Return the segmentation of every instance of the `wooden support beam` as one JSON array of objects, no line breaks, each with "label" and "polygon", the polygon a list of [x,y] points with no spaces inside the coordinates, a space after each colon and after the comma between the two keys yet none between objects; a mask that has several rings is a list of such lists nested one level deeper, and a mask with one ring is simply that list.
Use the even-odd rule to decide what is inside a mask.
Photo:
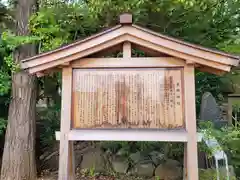
[{"label": "wooden support beam", "polygon": [[196,63],[190,60],[186,60],[186,64],[190,65],[194,65]]},{"label": "wooden support beam", "polygon": [[72,68],[70,67],[64,67],[62,71],[62,96],[61,119],[61,123],[60,144],[59,165],[59,175],[58,180],[74,180],[75,178],[75,169],[73,165],[73,160],[72,160],[74,157],[73,146],[69,140],[68,135],[70,131],[71,127],[71,104],[72,84]]},{"label": "wooden support beam", "polygon": [[37,72],[36,75],[38,78],[45,76],[45,73],[43,72]]},{"label": "wooden support beam", "polygon": [[[231,66],[214,62],[215,61],[209,61],[205,59],[190,55],[191,54],[185,54],[180,52],[173,49],[167,48],[163,46],[158,45],[142,39],[134,37],[135,36],[129,36],[128,39],[128,41],[133,42],[131,43],[139,44],[142,46],[144,46],[154,50],[157,51],[168,54],[169,55],[183,59],[185,59],[193,61],[193,62],[214,68],[225,71],[230,71],[231,67]],[[155,43],[157,43],[156,41]]]},{"label": "wooden support beam", "polygon": [[75,170],[75,163],[74,148],[74,143],[73,141],[69,141],[69,159],[68,157],[69,165],[69,180],[74,180],[76,179]]},{"label": "wooden support beam", "polygon": [[219,76],[221,76],[227,72],[218,69],[212,68],[205,66],[206,67],[202,66],[201,66],[197,68],[199,70],[203,72],[205,72],[218,75]]},{"label": "wooden support beam", "polygon": [[132,51],[131,47],[131,43],[129,42],[124,42],[123,45],[123,58],[130,58],[131,56]]},{"label": "wooden support beam", "polygon": [[[74,141],[149,141],[178,142],[187,142],[187,132],[184,130],[167,130],[169,131],[163,130],[140,130],[142,131],[131,129],[132,130],[124,129],[93,129],[94,130],[88,129],[77,129],[75,130],[71,130],[69,133],[69,140]],[[60,136],[60,132],[56,132],[56,139],[59,140]]]},{"label": "wooden support beam", "polygon": [[58,72],[62,70],[56,67],[54,68],[53,68],[43,71],[35,73],[37,74],[35,75],[39,78],[45,76],[55,74],[53,73]]},{"label": "wooden support beam", "polygon": [[60,65],[58,66],[63,68],[70,65],[70,62],[65,62]]},{"label": "wooden support beam", "polygon": [[71,66],[74,68],[103,68],[110,67],[108,68],[121,67],[162,67],[166,68],[173,67],[184,67],[185,63],[183,60],[172,57],[138,57],[134,58],[85,58],[72,62]]},{"label": "wooden support beam", "polygon": [[199,179],[198,170],[198,160],[197,139],[197,135],[196,118],[196,114],[195,93],[195,80],[194,65],[186,65],[184,69],[184,88],[185,108],[185,117],[186,129],[188,133],[188,135],[187,146],[185,150],[187,155],[187,163],[187,167],[188,171],[187,172],[187,176],[188,180],[197,180]]},{"label": "wooden support beam", "polygon": [[[82,49],[78,48],[78,51],[80,52],[74,53],[72,55],[62,58],[59,59],[49,64],[48,61],[43,60],[44,64],[38,65],[28,70],[30,74],[33,74],[37,72],[42,71],[42,70],[51,68],[53,65],[53,63],[55,67],[56,66],[61,63],[61,64],[66,62],[70,62],[70,61],[78,59],[84,57],[88,56],[95,53],[111,47],[119,44],[124,42],[126,40],[127,36],[128,35],[124,35],[117,38],[116,37],[114,41],[106,41],[105,43],[98,45],[100,46],[95,46],[91,48],[84,50],[84,52],[80,51]],[[34,64],[33,62],[28,62],[31,64],[27,65],[25,64],[26,67],[25,68]],[[97,43],[96,41],[95,43]]]},{"label": "wooden support beam", "polygon": [[[144,129],[140,131],[139,130],[129,129],[73,129],[68,133],[68,137],[70,141],[152,141],[173,142],[187,142],[187,131],[183,130],[162,130]],[[60,133],[61,132],[57,131],[55,132],[56,140],[60,140]],[[202,136],[199,132],[198,135],[198,142],[202,141]]]}]

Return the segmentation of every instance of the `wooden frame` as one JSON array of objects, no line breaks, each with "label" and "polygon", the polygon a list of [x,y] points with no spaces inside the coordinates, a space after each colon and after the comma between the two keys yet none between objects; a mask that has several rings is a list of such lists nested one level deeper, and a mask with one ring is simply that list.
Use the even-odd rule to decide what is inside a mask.
[{"label": "wooden frame", "polygon": [[71,129],[71,103],[72,83],[72,69],[71,67],[67,67],[62,69],[62,97],[61,120],[61,124],[60,145],[59,166],[59,180],[67,180],[65,179],[74,180],[75,176],[74,155],[73,142],[69,141],[69,139],[68,135]]},{"label": "wooden frame", "polygon": [[185,61],[177,58],[171,57],[148,57],[134,58],[129,57],[125,58],[85,58],[78,60],[75,61],[71,63],[72,68],[118,68],[123,67],[121,68],[132,67],[167,67],[165,68],[172,67],[184,67],[185,63]]},{"label": "wooden frame", "polygon": [[[225,53],[208,49],[181,41],[149,30],[132,24],[132,17],[128,13],[120,17],[122,24],[72,44],[23,60],[21,64],[22,69],[26,70],[31,74],[36,74],[40,77],[45,75],[55,68],[62,68],[62,96],[61,119],[61,131],[56,133],[56,137],[60,142],[59,180],[71,180],[75,179],[74,169],[74,156],[73,141],[78,140],[99,140],[106,141],[110,140],[119,141],[160,141],[185,142],[184,155],[184,178],[190,180],[198,180],[197,143],[200,140],[197,134],[195,104],[195,89],[194,68],[198,68],[203,71],[217,74],[221,74],[230,71],[232,66],[237,66],[239,62],[239,57]],[[73,130],[71,124],[73,117],[73,103],[72,99],[73,69],[116,68],[120,69],[125,68],[160,68],[183,68],[183,74],[182,82],[184,86],[183,92],[184,106],[185,129],[177,130],[150,130],[145,128],[141,130],[127,129],[89,129]],[[106,51],[116,48],[122,47],[123,53],[123,58],[88,58],[94,55],[105,54]],[[165,57],[132,57],[132,47],[153,52],[151,55],[158,56],[167,56]]]},{"label": "wooden frame", "polygon": [[194,66],[191,64],[189,64],[185,66],[184,71],[184,79],[185,87],[184,85],[185,99],[185,115],[186,129],[188,133],[188,140],[186,146],[185,145],[186,166],[188,170],[187,173],[187,178],[190,180],[194,179],[198,179],[198,159],[197,140],[197,136],[196,117],[195,96],[195,79]]}]

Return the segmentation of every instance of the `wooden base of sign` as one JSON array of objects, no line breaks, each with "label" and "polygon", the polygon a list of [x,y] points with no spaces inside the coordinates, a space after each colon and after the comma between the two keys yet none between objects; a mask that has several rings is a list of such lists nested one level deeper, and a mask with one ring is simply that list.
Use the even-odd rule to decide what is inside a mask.
[{"label": "wooden base of sign", "polygon": [[[148,141],[171,142],[184,142],[184,169],[183,180],[192,180],[188,175],[189,171],[187,171],[188,167],[188,163],[192,161],[195,157],[191,155],[198,153],[189,150],[191,147],[191,143],[188,143],[188,133],[184,130],[170,130],[166,131],[162,130],[133,130],[135,129],[123,130],[117,129],[113,130],[101,129],[97,130],[97,129],[92,130],[88,129],[83,129],[79,130],[70,130],[69,133],[65,134],[67,138],[62,141],[61,138],[61,132],[57,131],[55,132],[56,136],[56,139],[61,141],[60,144],[60,164],[64,163],[67,165],[61,167],[69,167],[65,169],[59,169],[59,180],[75,180],[75,173],[74,154],[73,141]],[[199,133],[197,136],[198,137],[197,141],[201,141],[202,136]],[[63,155],[62,152],[61,147],[65,149]],[[190,171],[194,170],[192,169],[192,167]]]},{"label": "wooden base of sign", "polygon": [[[70,141],[150,141],[171,142],[187,142],[187,132],[184,130],[170,130],[166,131],[162,130],[133,130],[135,129],[129,130],[113,129],[109,130],[101,129],[97,130],[84,129],[80,130],[72,130],[68,133],[68,137]],[[56,139],[60,141],[60,133],[58,130],[56,133]]]}]

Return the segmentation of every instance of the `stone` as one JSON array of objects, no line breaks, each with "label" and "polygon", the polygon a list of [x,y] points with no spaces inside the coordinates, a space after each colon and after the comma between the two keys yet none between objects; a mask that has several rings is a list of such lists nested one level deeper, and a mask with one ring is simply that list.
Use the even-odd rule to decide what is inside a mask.
[{"label": "stone", "polygon": [[176,160],[171,159],[167,159],[165,163],[165,165],[172,167],[176,166],[180,166],[180,162]]},{"label": "stone", "polygon": [[129,164],[127,159],[121,158],[114,158],[116,159],[112,160],[112,166],[114,171],[118,173],[125,174],[126,174],[129,167]]},{"label": "stone", "polygon": [[92,148],[83,154],[81,165],[81,169],[94,169],[95,172],[105,172],[106,168],[106,163],[104,158],[103,153],[100,148]]},{"label": "stone", "polygon": [[129,153],[128,152],[126,149],[122,148],[121,149],[120,148],[116,154],[118,156],[125,156]]},{"label": "stone", "polygon": [[202,97],[201,105],[200,118],[201,120],[212,121],[217,121],[222,120],[222,118],[220,108],[217,103],[216,100],[210,92],[205,92]]},{"label": "stone", "polygon": [[135,176],[151,177],[152,177],[154,172],[155,166],[154,167],[153,163],[137,163],[131,170],[131,174]]},{"label": "stone", "polygon": [[135,153],[130,154],[129,158],[130,156],[130,158],[133,162],[135,164],[141,160],[141,153],[140,152],[137,152]]},{"label": "stone", "polygon": [[152,163],[152,162],[151,158],[147,155],[144,154],[140,152],[136,152],[136,153],[129,154],[131,155],[129,156],[132,161],[133,164],[141,163],[140,162],[144,164],[145,162],[145,164],[148,163]]},{"label": "stone", "polygon": [[220,122],[224,122],[222,114],[220,107],[217,103],[216,100],[210,92],[205,92],[202,97],[200,113],[200,120],[205,121],[212,121],[215,126],[218,127],[222,127],[220,126],[225,125]]},{"label": "stone", "polygon": [[164,154],[161,153],[157,151],[151,151],[153,152],[149,153],[149,155],[155,166],[159,165],[164,159]]},{"label": "stone", "polygon": [[183,172],[179,162],[174,160],[168,160],[163,164],[158,165],[156,169],[155,170],[155,176],[159,177],[162,180],[178,180],[182,178]]}]

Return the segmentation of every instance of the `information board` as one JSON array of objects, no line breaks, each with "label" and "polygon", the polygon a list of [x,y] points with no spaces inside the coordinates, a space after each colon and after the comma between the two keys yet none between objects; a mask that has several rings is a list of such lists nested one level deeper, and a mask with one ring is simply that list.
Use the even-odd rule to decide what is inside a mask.
[{"label": "information board", "polygon": [[73,93],[72,97],[73,107],[73,111],[72,115],[73,121],[73,128],[154,128],[152,129],[159,128],[165,129],[174,128],[182,128],[184,125],[183,117],[184,113],[183,104],[182,73],[182,69],[166,69],[160,68],[150,69],[141,68],[137,69],[73,69]]}]

